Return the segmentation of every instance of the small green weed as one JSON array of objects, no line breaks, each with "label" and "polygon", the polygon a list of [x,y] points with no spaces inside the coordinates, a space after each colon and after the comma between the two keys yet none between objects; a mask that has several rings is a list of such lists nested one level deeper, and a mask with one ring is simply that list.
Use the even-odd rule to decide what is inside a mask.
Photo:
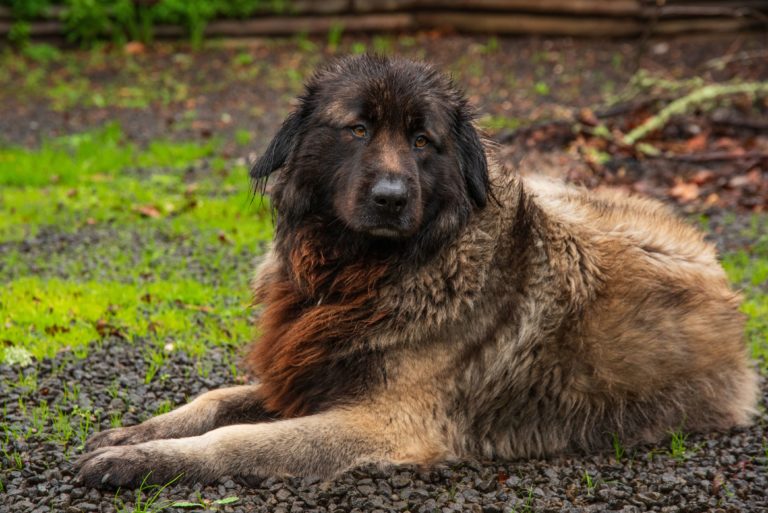
[{"label": "small green weed", "polygon": [[165,355],[162,349],[154,348],[145,352],[144,357],[145,361],[147,364],[147,369],[145,372],[145,384],[149,384],[154,378],[158,370],[161,368],[165,361]]},{"label": "small green weed", "polygon": [[32,415],[30,420],[32,429],[37,433],[41,433],[48,422],[50,413],[49,408],[47,401],[41,401],[40,404],[32,409]]},{"label": "small green weed", "polygon": [[121,427],[122,425],[122,419],[123,415],[122,412],[116,411],[115,411],[110,414],[109,419],[110,423],[110,427],[113,428]]},{"label": "small green weed", "polygon": [[12,468],[16,470],[22,470],[24,467],[24,462],[22,456],[19,452],[15,451],[8,452],[3,448],[2,453],[5,461],[3,466],[7,468]]},{"label": "small green weed", "polygon": [[673,458],[682,461],[687,457],[687,452],[686,443],[688,435],[679,430],[671,432],[669,455]]},{"label": "small green weed", "polygon": [[594,495],[595,485],[592,478],[587,470],[584,471],[583,481],[586,487],[587,493],[587,494],[591,496]]},{"label": "small green weed", "polygon": [[53,431],[52,439],[62,444],[67,444],[74,434],[74,429],[71,416],[65,412],[62,408],[57,406],[52,425]]},{"label": "small green weed", "polygon": [[166,399],[159,404],[155,410],[154,414],[155,416],[164,414],[172,411],[173,407],[173,403],[169,400]]},{"label": "small green weed", "polygon": [[351,53],[356,54],[363,54],[367,52],[368,51],[366,43],[359,41],[352,43],[351,49]]},{"label": "small green weed", "polygon": [[335,23],[330,27],[327,39],[327,47],[330,52],[335,52],[338,48],[341,42],[342,37],[344,29],[343,23]]},{"label": "small green weed", "polygon": [[390,54],[392,51],[393,44],[391,38],[386,36],[378,35],[374,35],[372,41],[372,46],[375,53],[383,55]]},{"label": "small green weed", "polygon": [[205,508],[203,509],[215,511],[220,507],[238,502],[240,499],[234,496],[221,499],[217,499],[212,501],[203,499],[202,497],[198,496],[198,502],[182,501],[178,501],[171,504],[171,507],[190,509]]},{"label": "small green weed", "polygon": [[478,119],[478,123],[481,128],[491,131],[497,131],[505,129],[508,130],[514,130],[522,126],[523,122],[521,119],[502,116],[487,115]]},{"label": "small green weed", "polygon": [[113,400],[118,398],[119,396],[120,391],[119,384],[117,378],[116,378],[112,380],[110,384],[107,388],[107,392],[109,395]]},{"label": "small green weed", "polygon": [[533,500],[534,502],[533,493],[534,489],[531,485],[530,487],[528,487],[526,492],[527,494],[524,500],[524,503],[520,510],[513,508],[510,511],[510,513],[533,513]]},{"label": "small green weed", "polygon": [[616,462],[619,463],[623,457],[625,453],[625,449],[621,443],[619,438],[618,433],[612,433],[612,445]]},{"label": "small green weed", "polygon": [[250,131],[243,129],[238,129],[235,133],[234,138],[235,136],[235,142],[240,146],[244,146],[248,145],[251,141],[252,137]]},{"label": "small green weed", "polygon": [[481,53],[486,54],[492,54],[497,52],[500,47],[498,38],[495,36],[490,36],[484,46],[483,44],[480,48]]},{"label": "small green weed", "polygon": [[545,96],[550,94],[550,86],[546,82],[540,81],[534,84],[533,88],[535,93],[540,96]]},{"label": "small green weed", "polygon": [[165,489],[180,479],[181,474],[169,482],[161,486],[147,484],[150,473],[144,477],[139,487],[135,492],[135,502],[133,508],[129,509],[116,493],[114,503],[117,513],[157,513],[172,506],[170,500],[160,500],[160,496]]}]

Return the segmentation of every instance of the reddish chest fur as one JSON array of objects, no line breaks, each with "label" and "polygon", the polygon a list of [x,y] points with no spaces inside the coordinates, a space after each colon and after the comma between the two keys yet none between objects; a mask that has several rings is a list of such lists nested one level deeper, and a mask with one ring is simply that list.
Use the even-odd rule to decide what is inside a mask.
[{"label": "reddish chest fur", "polygon": [[327,255],[309,237],[297,241],[283,259],[283,268],[275,280],[264,285],[264,290],[257,291],[265,306],[260,322],[261,337],[252,347],[245,361],[261,381],[262,395],[267,409],[283,417],[300,416],[324,409],[331,404],[359,394],[380,380],[383,371],[378,353],[367,346],[366,339],[370,329],[386,318],[387,313],[376,308],[375,293],[389,267],[385,264],[356,263],[340,267],[333,255]]}]

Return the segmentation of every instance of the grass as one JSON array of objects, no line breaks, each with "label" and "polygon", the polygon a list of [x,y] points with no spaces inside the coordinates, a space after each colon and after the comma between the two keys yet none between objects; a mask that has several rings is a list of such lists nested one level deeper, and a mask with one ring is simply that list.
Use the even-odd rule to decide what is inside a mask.
[{"label": "grass", "polygon": [[612,445],[616,462],[619,463],[625,454],[625,449],[622,444],[617,433],[612,433]]},{"label": "grass", "polygon": [[[224,364],[232,366],[238,346],[252,338],[248,307],[250,300],[249,282],[253,257],[263,250],[273,231],[267,202],[251,198],[246,168],[219,155],[219,141],[200,143],[160,141],[141,147],[127,140],[118,125],[108,124],[96,130],[45,141],[34,149],[0,145],[0,317],[0,362],[19,368],[15,379],[0,386],[19,394],[13,406],[0,402],[4,411],[0,422],[0,453],[3,468],[21,470],[26,466],[23,446],[28,439],[63,445],[67,453],[83,445],[104,414],[112,428],[123,425],[122,411],[94,411],[81,405],[84,384],[67,381],[59,396],[45,397],[45,385],[39,382],[36,361],[63,352],[62,362],[86,356],[91,346],[110,338],[140,346],[149,364],[145,381],[164,380],[163,363],[170,353],[177,350],[199,358],[213,345],[226,347]],[[117,504],[119,510],[137,512],[167,509],[155,491],[138,496],[129,510]],[[103,390],[114,400],[123,395],[117,379]],[[245,131],[235,135],[237,145],[246,145],[252,136]],[[191,371],[207,375],[211,366],[199,362]],[[170,410],[173,404],[165,401],[156,406],[157,415]]]},{"label": "grass", "polygon": [[534,487],[528,487],[526,491],[526,495],[524,499],[524,503],[519,510],[514,508],[510,509],[510,513],[531,513],[533,510],[534,495],[533,497]]},{"label": "grass", "polygon": [[[22,366],[66,349],[84,357],[90,344],[111,337],[147,344],[151,368],[146,381],[154,379],[167,346],[201,356],[210,344],[234,346],[251,338],[247,309],[250,300],[248,284],[252,258],[271,237],[272,230],[268,204],[258,199],[252,201],[245,167],[215,156],[217,143],[155,142],[142,149],[127,141],[118,125],[109,124],[97,130],[46,141],[39,148],[0,147],[0,243],[4,245],[0,274],[5,286],[0,289],[0,360]],[[48,242],[46,234],[71,237],[68,242]],[[40,236],[43,242],[33,248],[19,242]],[[67,400],[77,401],[78,390],[71,386]],[[243,143],[247,134],[238,136]]]},{"label": "grass", "polygon": [[77,185],[90,180],[105,181],[131,166],[172,168],[180,169],[204,157],[211,156],[218,142],[212,141],[202,144],[157,141],[142,150],[126,140],[118,124],[110,123],[98,130],[46,140],[39,148],[32,150],[13,146],[0,148],[0,185],[13,186]]},{"label": "grass", "polygon": [[740,235],[751,242],[748,246],[722,256],[723,266],[731,281],[742,290],[744,297],[742,308],[747,317],[745,335],[753,357],[760,363],[762,372],[768,374],[768,216],[762,215],[755,215],[750,219],[749,226],[741,230]]},{"label": "grass", "polygon": [[670,442],[669,455],[673,458],[680,461],[686,459],[689,453],[686,442],[689,435],[679,430],[670,433]]},{"label": "grass", "polygon": [[167,509],[172,506],[172,501],[168,500],[161,500],[161,495],[163,491],[177,481],[182,476],[179,476],[167,483],[161,486],[148,484],[147,480],[150,475],[146,475],[139,487],[134,493],[135,500],[133,506],[128,506],[115,495],[115,508],[118,513],[157,513]]}]

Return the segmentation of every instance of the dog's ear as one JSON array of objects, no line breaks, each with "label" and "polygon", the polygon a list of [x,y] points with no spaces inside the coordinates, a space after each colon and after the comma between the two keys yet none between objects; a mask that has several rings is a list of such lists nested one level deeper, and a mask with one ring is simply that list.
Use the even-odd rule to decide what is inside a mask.
[{"label": "dog's ear", "polygon": [[469,195],[477,207],[482,208],[486,205],[489,192],[488,164],[484,148],[477,131],[471,121],[471,117],[466,115],[460,115],[455,125],[455,136],[457,143],[457,155],[459,167],[466,184]]},{"label": "dog's ear", "polygon": [[270,174],[284,165],[289,157],[300,131],[302,123],[304,117],[301,112],[301,108],[290,114],[283,123],[280,129],[274,137],[261,157],[255,162],[250,171],[250,176],[255,186],[263,188]]}]

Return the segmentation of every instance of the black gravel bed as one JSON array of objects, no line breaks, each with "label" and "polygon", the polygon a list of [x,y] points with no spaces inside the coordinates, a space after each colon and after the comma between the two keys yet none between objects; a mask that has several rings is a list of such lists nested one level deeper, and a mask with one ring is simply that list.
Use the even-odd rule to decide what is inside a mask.
[{"label": "black gravel bed", "polygon": [[[121,414],[123,425],[136,424],[170,403],[174,407],[205,391],[235,383],[230,368],[231,353],[224,348],[212,348],[201,361],[179,353],[170,354],[152,382],[145,384],[145,347],[114,339],[93,346],[84,360],[67,352],[22,369],[0,364],[0,389],[3,411],[2,458],[0,512],[224,511],[229,512],[263,511],[293,513],[306,511],[363,512],[436,512],[467,511],[487,513],[584,511],[741,512],[768,512],[768,442],[766,406],[768,402],[768,386],[763,379],[760,413],[753,427],[722,433],[690,434],[684,442],[685,451],[674,455],[669,443],[625,449],[624,455],[606,454],[508,462],[466,462],[427,469],[405,466],[387,469],[365,468],[344,474],[330,483],[308,478],[273,478],[250,480],[229,476],[209,485],[169,485],[152,498],[158,490],[106,492],[85,488],[75,478],[72,462],[81,452],[82,439],[93,430],[82,420],[88,417],[101,429],[109,428],[111,417]],[[66,444],[57,437],[52,421],[34,423],[33,413],[44,400],[53,419],[60,413],[71,414],[74,433]],[[187,501],[187,507],[172,504]]]}]

